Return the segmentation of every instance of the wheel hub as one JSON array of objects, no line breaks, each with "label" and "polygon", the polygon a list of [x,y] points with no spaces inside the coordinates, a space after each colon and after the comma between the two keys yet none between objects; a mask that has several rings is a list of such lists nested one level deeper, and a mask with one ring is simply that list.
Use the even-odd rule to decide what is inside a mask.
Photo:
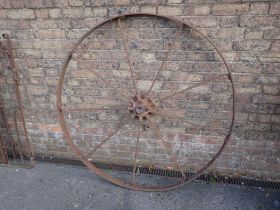
[{"label": "wheel hub", "polygon": [[138,95],[133,96],[129,102],[128,110],[132,118],[133,119],[141,121],[141,122],[147,120],[147,118],[152,116],[155,112],[156,114],[156,107],[152,100],[148,97],[142,94]]}]

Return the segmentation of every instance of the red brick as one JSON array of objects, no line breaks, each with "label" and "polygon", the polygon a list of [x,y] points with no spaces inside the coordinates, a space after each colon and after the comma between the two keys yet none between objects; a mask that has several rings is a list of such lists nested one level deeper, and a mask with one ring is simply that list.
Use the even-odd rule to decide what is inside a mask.
[{"label": "red brick", "polygon": [[158,14],[169,16],[177,16],[182,14],[182,9],[179,5],[178,7],[173,6],[175,7],[167,6],[159,6],[158,9]]},{"label": "red brick", "polygon": [[118,5],[116,6],[121,5],[129,5],[130,4],[130,0],[115,0],[114,3],[114,5]]},{"label": "red brick", "polygon": [[270,7],[269,14],[280,14],[280,2],[272,2]]},{"label": "red brick", "polygon": [[24,8],[26,5],[26,1],[24,0],[9,0],[12,8],[19,9],[20,8]]},{"label": "red brick", "polygon": [[1,8],[6,9],[12,8],[12,5],[10,0],[2,0],[0,1],[1,5]]},{"label": "red brick", "polygon": [[2,19],[6,19],[6,14],[7,14],[6,10],[0,10],[0,18]]},{"label": "red brick", "polygon": [[64,9],[62,10],[63,14],[63,17],[68,18],[82,18],[83,16],[84,11],[83,8],[78,8],[79,7],[75,8],[70,8]]},{"label": "red brick", "polygon": [[257,95],[253,97],[252,101],[253,103],[266,104],[280,104],[280,96],[276,96],[264,95]]},{"label": "red brick", "polygon": [[108,8],[108,15],[112,17],[115,16],[122,14],[131,13],[136,13],[140,11],[140,8],[137,4],[137,6],[121,7],[112,7]]},{"label": "red brick", "polygon": [[223,16],[221,17],[220,18],[220,24],[219,22],[220,27],[230,27],[228,28],[238,27],[239,21],[239,20],[238,16]]},{"label": "red brick", "polygon": [[279,76],[271,75],[266,75],[262,74],[264,75],[258,75],[257,74],[255,83],[262,84],[279,84],[280,80],[280,77]]},{"label": "red brick", "polygon": [[215,15],[237,15],[244,14],[248,13],[249,9],[249,4],[240,4],[236,3],[238,4],[214,4],[212,8],[212,14]]},{"label": "red brick", "polygon": [[248,13],[253,14],[268,14],[269,7],[269,3],[252,3],[254,4],[250,4],[250,12]]},{"label": "red brick", "polygon": [[280,52],[280,41],[274,41],[272,44],[271,51],[278,52]]},{"label": "red brick", "polygon": [[172,4],[179,4],[183,2],[183,0],[167,0],[167,3]]},{"label": "red brick", "polygon": [[[195,5],[194,10],[194,14],[197,15],[209,15],[211,11],[211,9],[210,5],[207,5],[204,4],[200,5]],[[188,15],[187,13],[186,15]]]},{"label": "red brick", "polygon": [[269,29],[264,31],[264,36],[263,34],[264,39],[280,39],[280,29],[278,28],[272,28],[274,29]]},{"label": "red brick", "polygon": [[36,18],[40,18],[38,19],[43,18],[48,18],[49,16],[48,10],[46,9],[38,9],[40,10],[35,10],[35,14]]},{"label": "red brick", "polygon": [[183,18],[184,21],[192,26],[196,28],[214,28],[218,26],[218,22],[219,22],[217,18],[215,17],[206,17],[202,16],[204,17],[191,18],[187,17],[188,18]]},{"label": "red brick", "polygon": [[262,41],[258,40],[256,41],[238,41],[234,42],[233,47],[234,50],[241,51],[251,51],[249,50],[258,51],[265,51],[269,49],[271,45],[271,42],[269,41]]},{"label": "red brick", "polygon": [[231,39],[236,40],[243,39],[244,37],[245,29],[243,28],[223,28],[219,29],[211,29],[209,30],[209,34],[210,38],[219,39],[219,38],[226,39]]},{"label": "red brick", "polygon": [[259,56],[260,61],[265,63],[267,62],[274,63],[272,62],[276,63],[279,63],[280,61],[280,54],[276,52],[263,52],[261,56]]},{"label": "red brick", "polygon": [[156,7],[152,6],[141,6],[141,12],[146,13],[154,13],[155,15],[156,11]]},{"label": "red brick", "polygon": [[271,28],[274,24],[277,18],[272,16],[262,16],[258,15],[260,16],[241,16],[240,19],[240,26],[243,27],[247,27],[256,31],[257,29],[259,30],[263,30],[269,28]]},{"label": "red brick", "polygon": [[26,1],[26,4],[27,8],[50,8],[55,6],[55,0],[47,0],[49,1],[41,0],[30,0]]},{"label": "red brick", "polygon": [[25,9],[17,10],[19,9],[14,9],[12,10],[8,10],[7,15],[9,18],[14,19],[33,19],[35,18],[34,11],[35,10],[29,9]]},{"label": "red brick", "polygon": [[105,8],[85,8],[85,16],[88,17],[92,17],[101,16],[99,17],[107,16],[107,9]]},{"label": "red brick", "polygon": [[83,4],[83,0],[69,0],[69,5],[72,6],[82,6]]},{"label": "red brick", "polygon": [[42,29],[35,32],[36,39],[37,38],[44,39],[60,39],[65,38],[65,31],[63,30],[58,29],[54,29],[48,30]]},{"label": "red brick", "polygon": [[35,20],[31,22],[31,27],[37,29],[53,29],[58,28],[58,24],[57,21],[50,19],[44,19],[40,20]]},{"label": "red brick", "polygon": [[263,31],[261,28],[260,30],[256,30],[246,29],[245,34],[245,38],[248,39],[262,39],[263,35]]},{"label": "red brick", "polygon": [[34,86],[30,85],[28,86],[27,87],[27,91],[36,95],[45,94],[47,94],[49,89],[46,87],[40,86],[38,85]]},{"label": "red brick", "polygon": [[131,0],[131,4],[139,4],[140,5],[145,4],[143,5],[149,4],[154,5],[158,5],[162,3],[162,0]]},{"label": "red brick", "polygon": [[57,8],[53,9],[51,9],[49,10],[49,14],[50,18],[61,18],[62,17],[62,13],[61,9]]},{"label": "red brick", "polygon": [[275,95],[279,94],[280,90],[279,91],[279,86],[270,86],[266,85],[262,87],[263,92],[264,94]]}]

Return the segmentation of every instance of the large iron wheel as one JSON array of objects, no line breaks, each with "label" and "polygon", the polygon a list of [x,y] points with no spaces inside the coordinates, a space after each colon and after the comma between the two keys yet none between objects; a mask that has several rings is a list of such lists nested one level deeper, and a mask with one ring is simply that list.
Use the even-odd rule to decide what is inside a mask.
[{"label": "large iron wheel", "polygon": [[[68,54],[61,71],[56,94],[58,118],[66,141],[77,157],[94,173],[115,184],[130,189],[146,191],[160,191],[174,189],[187,183],[204,173],[214,162],[222,152],[228,142],[233,128],[235,108],[235,92],[231,73],[223,56],[213,42],[200,31],[179,20],[154,14],[125,14],[107,20],[97,25],[83,35]],[[118,162],[116,158],[111,157],[110,149],[114,150],[116,155],[122,155],[125,164],[132,166],[131,175],[119,174],[97,168],[92,161],[96,157],[108,162]],[[139,168],[144,165],[176,171],[182,175],[171,180],[155,181],[155,177],[148,177],[153,181],[137,181],[142,179],[138,172]],[[210,151],[213,144],[214,151],[207,154],[201,159],[201,164],[195,164],[190,167],[185,162],[184,143],[188,143],[189,140],[195,145],[203,146],[204,150]],[[93,58],[99,64],[103,62],[109,40],[113,42],[112,49],[120,49],[116,54],[109,54],[112,59],[108,58],[107,64],[118,70],[116,77],[115,71],[108,69],[101,71],[99,65],[90,66],[89,60]],[[88,90],[86,81],[82,81],[83,88],[77,86],[65,92],[66,74],[68,69],[76,73],[70,73],[70,77],[82,77],[92,80],[88,83],[95,86]],[[83,120],[72,120],[76,113],[78,117],[84,113],[91,113],[88,123],[92,122],[94,128],[82,131],[83,134],[88,131],[87,135],[78,136],[78,129],[83,130]],[[147,57],[138,58],[141,52],[150,50],[154,46],[158,46],[159,50],[144,56],[153,57],[145,63],[151,68],[142,70],[136,66]],[[198,108],[197,115],[202,109],[205,114],[199,117],[198,124],[196,118],[192,121],[190,114],[195,108],[188,112],[188,103],[192,104],[192,99],[196,99],[194,104],[203,103]],[[88,101],[80,96],[80,103],[87,106],[70,106],[71,102],[75,100],[68,95],[72,94],[92,94],[91,106]],[[204,70],[203,74],[197,78],[197,72],[189,72],[181,67],[200,64],[199,70],[211,66],[211,71]],[[214,88],[215,96],[222,94],[228,96],[223,101],[222,106],[217,105],[221,100],[210,95]],[[145,152],[152,151],[156,157],[156,161],[152,159],[150,164],[146,160]],[[210,112],[213,115],[217,114],[215,122],[210,122],[207,116]],[[138,47],[148,38],[149,43],[139,51]],[[114,143],[96,155],[109,142],[116,138]],[[127,40],[139,36],[138,45]],[[190,146],[189,159],[197,155]],[[145,148],[145,141],[149,141],[154,147]],[[186,171],[196,171],[192,176],[186,176]],[[216,105],[206,106],[204,102],[211,101]],[[128,65],[124,67],[120,60],[125,59]],[[117,68],[110,64],[114,61],[118,63]],[[192,90],[199,90],[190,97]],[[66,102],[64,106],[62,102],[64,95]],[[75,128],[72,128],[68,120],[72,122]],[[189,57],[193,57],[192,61],[187,61]],[[165,68],[169,68],[170,72],[165,72]],[[108,30],[113,32],[109,37]],[[125,148],[127,152],[123,152],[121,148]],[[132,31],[139,30],[139,34]],[[196,40],[201,40],[204,44],[200,43]],[[92,57],[97,54],[97,59]],[[96,127],[99,122],[101,127]],[[137,27],[137,23],[143,24]],[[161,28],[153,28],[157,25]],[[160,44],[152,44],[153,41]],[[155,63],[161,63],[157,67]],[[91,50],[89,45],[94,46]],[[123,68],[126,72],[119,70]],[[101,51],[103,46],[105,51]],[[152,55],[157,55],[155,59]],[[138,63],[133,61],[138,59]],[[166,155],[161,154],[165,151]],[[128,153],[133,150],[132,154]],[[176,65],[180,68],[176,69]]]}]

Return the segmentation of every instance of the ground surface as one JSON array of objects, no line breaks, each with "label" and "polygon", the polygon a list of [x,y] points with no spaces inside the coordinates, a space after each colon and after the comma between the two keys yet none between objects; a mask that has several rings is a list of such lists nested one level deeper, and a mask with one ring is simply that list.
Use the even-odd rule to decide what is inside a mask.
[{"label": "ground surface", "polygon": [[191,183],[179,189],[172,191],[158,193],[149,193],[133,191],[121,188],[107,182],[85,169],[77,167],[61,166],[49,164],[37,164],[34,169],[28,169],[9,167],[0,167],[0,209],[3,210],[40,210],[70,210],[75,209],[82,210],[86,209],[95,210],[109,210],[113,209],[120,210],[158,210],[156,209],[165,210],[169,209],[180,210],[223,210],[276,210],[280,209],[280,191],[275,191],[229,185],[198,183]]}]

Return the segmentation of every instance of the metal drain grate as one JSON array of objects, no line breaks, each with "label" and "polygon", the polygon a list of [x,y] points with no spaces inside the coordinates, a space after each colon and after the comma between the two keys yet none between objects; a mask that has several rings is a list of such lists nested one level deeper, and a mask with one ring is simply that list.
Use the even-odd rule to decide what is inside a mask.
[{"label": "metal drain grate", "polygon": [[[280,182],[261,180],[250,179],[248,178],[237,177],[209,174],[204,174],[197,178],[197,180],[206,182],[211,183],[223,183],[228,184],[248,186],[252,187],[256,187],[280,190]],[[66,165],[86,167],[80,160],[74,159],[70,159],[62,157],[56,157],[40,155],[35,155],[35,161],[49,163],[62,164]],[[168,177],[177,178],[181,178],[182,176],[180,172],[161,169],[153,169],[146,167],[138,167],[136,172],[143,174],[154,175]],[[132,166],[122,165],[110,163],[92,162],[97,168],[105,170],[109,170],[127,172],[132,172],[133,168]],[[188,177],[192,176],[195,173],[187,172],[186,175]]]}]

